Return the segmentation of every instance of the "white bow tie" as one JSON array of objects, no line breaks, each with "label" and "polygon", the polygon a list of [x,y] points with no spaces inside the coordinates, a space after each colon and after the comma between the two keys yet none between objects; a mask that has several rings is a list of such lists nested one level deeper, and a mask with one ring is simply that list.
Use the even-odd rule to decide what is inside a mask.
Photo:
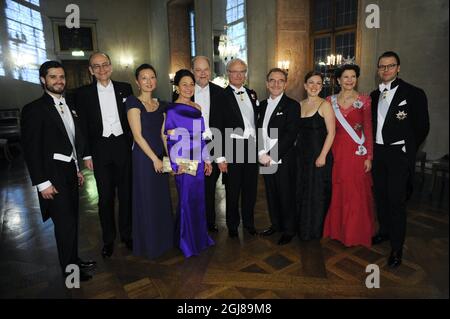
[{"label": "white bow tie", "polygon": [[391,89],[391,85],[390,83],[386,85],[386,84],[381,83],[379,86],[379,88],[380,92],[384,92],[385,90],[390,91]]}]

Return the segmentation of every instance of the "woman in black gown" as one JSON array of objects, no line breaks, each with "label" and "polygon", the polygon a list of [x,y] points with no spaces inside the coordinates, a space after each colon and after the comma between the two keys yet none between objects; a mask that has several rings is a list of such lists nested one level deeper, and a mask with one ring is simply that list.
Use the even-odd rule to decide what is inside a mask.
[{"label": "woman in black gown", "polygon": [[308,240],[317,239],[322,237],[324,219],[328,208],[331,196],[331,179],[332,157],[330,150],[335,134],[335,117],[330,103],[320,97],[319,94],[323,86],[323,76],[317,72],[311,72],[306,75],[304,86],[308,96],[305,100],[301,101],[301,116],[299,120],[299,131],[296,143],[297,159],[297,197],[297,214],[299,237],[302,240]]}]

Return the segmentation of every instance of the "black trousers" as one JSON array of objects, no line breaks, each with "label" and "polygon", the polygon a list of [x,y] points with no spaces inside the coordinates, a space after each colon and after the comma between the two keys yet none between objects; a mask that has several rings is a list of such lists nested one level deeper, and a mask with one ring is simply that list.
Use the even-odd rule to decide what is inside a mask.
[{"label": "black trousers", "polygon": [[402,248],[405,240],[406,230],[406,207],[408,188],[408,182],[410,175],[410,170],[407,155],[401,150],[402,146],[387,146],[375,144],[374,148],[373,171],[372,169],[377,214],[380,227],[379,234],[390,236],[391,247],[394,251]]},{"label": "black trousers", "polygon": [[248,151],[249,147],[253,147],[254,143],[249,143],[245,140],[244,144],[245,146],[244,150],[246,161],[245,163],[229,163],[227,176],[225,177],[226,181],[226,223],[229,230],[236,231],[240,223],[239,206],[239,198],[241,201],[241,211],[243,226],[249,229],[254,229],[254,209],[256,201],[258,174],[258,163],[248,163]]},{"label": "black trousers", "polygon": [[79,201],[77,170],[74,162],[67,163],[55,160],[54,173],[50,181],[59,193],[55,195],[53,200],[47,200],[48,210],[51,218],[54,224],[54,230],[58,253],[59,261],[63,274],[67,265],[78,263],[78,220],[79,216],[78,209],[78,199]]},{"label": "black trousers", "polygon": [[220,171],[217,164],[213,161],[212,166],[213,170],[210,176],[205,176],[205,189],[206,211],[206,215],[207,223],[208,227],[215,225],[216,221],[215,202],[216,183],[220,175]]},{"label": "black trousers", "polygon": [[119,205],[119,232],[122,241],[127,241],[132,239],[131,226],[132,228],[131,211],[131,148],[124,135],[116,137],[112,135],[107,138],[101,138],[96,145],[93,154],[94,175],[95,175],[99,199],[98,206],[104,244],[112,244],[116,237],[115,206],[116,190],[118,195]]},{"label": "black trousers", "polygon": [[278,167],[277,173],[271,174],[265,174],[263,175],[265,183],[266,193],[271,226],[275,231],[284,233],[288,235],[295,235],[296,231],[296,172],[295,153],[292,151],[282,159],[282,163]]}]

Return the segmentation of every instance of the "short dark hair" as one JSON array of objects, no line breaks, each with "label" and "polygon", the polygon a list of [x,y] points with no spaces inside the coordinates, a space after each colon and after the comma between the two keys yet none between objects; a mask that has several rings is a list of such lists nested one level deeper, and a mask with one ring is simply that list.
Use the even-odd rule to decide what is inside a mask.
[{"label": "short dark hair", "polygon": [[138,79],[140,72],[143,70],[149,69],[153,71],[155,75],[156,78],[157,76],[157,75],[156,71],[152,65],[144,63],[145,64],[141,64],[135,71],[135,78]]},{"label": "short dark hair", "polygon": [[324,77],[322,73],[317,71],[311,71],[306,74],[304,79],[304,83],[308,83],[307,82],[311,77],[315,76],[319,76],[322,80],[323,82],[324,78]]},{"label": "short dark hair", "polygon": [[382,58],[393,57],[396,59],[397,63],[397,65],[400,65],[400,58],[399,56],[396,52],[392,51],[386,51],[380,56],[378,60],[378,65]]},{"label": "short dark hair", "polygon": [[284,76],[286,81],[287,81],[288,75],[288,73],[284,70],[280,68],[273,68],[267,73],[266,80],[269,81],[269,78],[272,73],[282,73]]},{"label": "short dark hair", "polygon": [[340,78],[344,72],[348,70],[352,70],[356,73],[356,77],[359,78],[360,74],[360,68],[358,65],[354,64],[345,64],[335,70],[335,76],[336,78]]},{"label": "short dark hair", "polygon": [[174,78],[174,85],[178,86],[181,79],[186,76],[191,77],[194,83],[195,83],[195,78],[193,74],[190,70],[185,69],[181,69],[177,71]]},{"label": "short dark hair", "polygon": [[94,56],[98,55],[102,55],[106,57],[108,59],[109,63],[111,63],[111,59],[110,59],[109,55],[103,52],[97,51],[99,52],[95,52],[90,55],[89,60],[89,66],[91,66],[91,61]]},{"label": "short dark hair", "polygon": [[51,61],[47,61],[43,63],[40,67],[39,72],[39,76],[45,78],[48,73],[48,70],[51,68],[62,68],[64,71],[65,73],[65,70],[63,66],[60,62],[52,60]]}]

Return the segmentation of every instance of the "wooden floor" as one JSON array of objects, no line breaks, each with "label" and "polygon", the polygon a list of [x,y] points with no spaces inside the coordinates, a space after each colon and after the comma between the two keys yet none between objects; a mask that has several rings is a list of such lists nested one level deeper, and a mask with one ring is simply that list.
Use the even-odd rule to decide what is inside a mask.
[{"label": "wooden floor", "polygon": [[[386,267],[386,257],[389,252],[389,243],[368,249],[360,247],[346,248],[338,242],[330,240],[300,242],[297,237],[287,246],[277,246],[278,234],[268,238],[250,236],[240,230],[239,239],[228,239],[224,218],[223,203],[219,200],[220,214],[218,220],[220,231],[212,236],[217,244],[200,255],[186,260],[178,249],[174,249],[158,260],[152,261],[132,256],[123,245],[117,244],[112,259],[103,260],[100,255],[102,245],[100,228],[96,205],[97,195],[95,183],[92,174],[87,174],[87,182],[81,193],[80,206],[80,254],[82,258],[96,259],[99,265],[92,280],[82,284],[80,289],[66,289],[62,280],[58,262],[52,222],[42,223],[35,189],[31,187],[29,177],[21,159],[17,157],[9,167],[4,160],[0,161],[0,298],[228,298],[445,298],[449,298],[449,211],[448,180],[438,181],[436,194],[429,195],[429,177],[417,185],[413,200],[409,204],[408,225],[403,264],[393,272]],[[260,231],[269,225],[262,179],[260,180],[255,214],[256,226]],[[380,289],[368,289],[365,285],[367,264],[378,264],[381,270]]]}]

